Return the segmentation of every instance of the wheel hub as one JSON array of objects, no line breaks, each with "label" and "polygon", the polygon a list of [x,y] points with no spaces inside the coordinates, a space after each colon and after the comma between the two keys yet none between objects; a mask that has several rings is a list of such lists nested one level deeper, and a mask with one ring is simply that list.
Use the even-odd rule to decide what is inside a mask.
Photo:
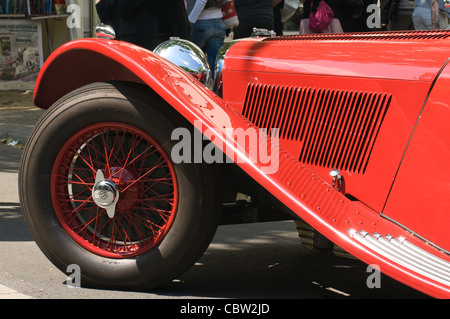
[{"label": "wheel hub", "polygon": [[138,204],[140,199],[142,195],[142,183],[137,181],[137,179],[132,172],[125,168],[119,167],[111,167],[109,171],[111,175],[108,179],[112,181],[116,185],[120,192],[120,202],[117,203],[117,209],[123,212],[131,210]]},{"label": "wheel hub", "polygon": [[96,205],[106,210],[109,218],[113,218],[115,215],[115,210],[119,197],[119,190],[116,184],[112,181],[108,179],[105,179],[103,172],[101,170],[97,170],[96,179],[95,184],[92,190],[92,196],[94,201]]}]

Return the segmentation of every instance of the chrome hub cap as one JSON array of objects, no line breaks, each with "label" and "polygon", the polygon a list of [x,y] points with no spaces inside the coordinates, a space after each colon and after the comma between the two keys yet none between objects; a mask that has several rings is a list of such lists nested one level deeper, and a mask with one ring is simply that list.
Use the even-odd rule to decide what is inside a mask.
[{"label": "chrome hub cap", "polygon": [[113,218],[115,214],[116,207],[119,197],[119,191],[117,185],[112,181],[108,179],[105,179],[103,172],[100,170],[98,170],[96,176],[95,184],[92,190],[92,196],[94,201],[96,205],[106,210],[107,214],[109,218]]}]

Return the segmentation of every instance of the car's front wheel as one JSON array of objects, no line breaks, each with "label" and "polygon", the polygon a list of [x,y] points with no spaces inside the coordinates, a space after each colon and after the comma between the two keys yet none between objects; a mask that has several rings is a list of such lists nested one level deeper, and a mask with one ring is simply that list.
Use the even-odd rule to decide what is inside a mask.
[{"label": "car's front wheel", "polygon": [[219,218],[218,201],[216,197],[214,173],[210,165],[172,162],[170,155],[174,142],[170,138],[173,129],[188,125],[170,106],[157,96],[137,86],[100,83],[84,87],[70,94],[56,103],[39,122],[25,147],[20,170],[19,187],[22,206],[26,222],[37,244],[49,259],[64,273],[70,264],[78,265],[81,272],[82,285],[134,289],[146,289],[158,286],[169,281],[186,270],[197,260],[207,247],[215,232]]}]

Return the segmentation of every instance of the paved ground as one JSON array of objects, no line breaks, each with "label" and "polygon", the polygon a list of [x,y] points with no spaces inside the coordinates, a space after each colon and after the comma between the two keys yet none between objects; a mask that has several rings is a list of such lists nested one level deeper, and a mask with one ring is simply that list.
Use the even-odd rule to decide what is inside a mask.
[{"label": "paved ground", "polygon": [[44,111],[34,106],[32,102],[32,92],[28,91],[24,92],[18,91],[0,91],[0,140],[4,139],[8,139],[8,143],[12,140],[18,141],[21,143],[25,143],[32,129],[41,115]]},{"label": "paved ground", "polygon": [[0,286],[0,299],[31,299],[32,297],[25,295],[14,290],[8,287],[1,285]]}]

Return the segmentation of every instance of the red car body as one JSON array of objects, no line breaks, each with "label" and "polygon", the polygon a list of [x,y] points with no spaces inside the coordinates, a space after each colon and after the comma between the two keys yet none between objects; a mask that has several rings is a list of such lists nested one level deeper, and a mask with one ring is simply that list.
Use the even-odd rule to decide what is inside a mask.
[{"label": "red car body", "polygon": [[[100,39],[87,39],[72,42],[58,49],[46,62],[37,81],[34,99],[36,106],[47,108],[64,95],[86,84],[102,81],[120,81],[141,83],[151,88],[185,118],[207,135],[215,134],[214,143],[227,154],[237,154],[240,160],[236,162],[244,171],[301,219],[349,253],[367,263],[378,265],[382,272],[416,289],[436,297],[450,298],[450,239],[446,230],[450,222],[450,174],[447,167],[450,157],[450,107],[448,95],[450,84],[450,32],[446,31],[316,35],[250,39],[237,42],[226,52],[222,73],[222,95],[218,96],[181,69],[156,54],[126,43]],[[226,128],[279,128],[279,167],[275,173],[264,172],[264,163],[251,161],[249,148],[230,142]],[[344,184],[340,191],[333,188],[329,171],[338,169]]]}]

